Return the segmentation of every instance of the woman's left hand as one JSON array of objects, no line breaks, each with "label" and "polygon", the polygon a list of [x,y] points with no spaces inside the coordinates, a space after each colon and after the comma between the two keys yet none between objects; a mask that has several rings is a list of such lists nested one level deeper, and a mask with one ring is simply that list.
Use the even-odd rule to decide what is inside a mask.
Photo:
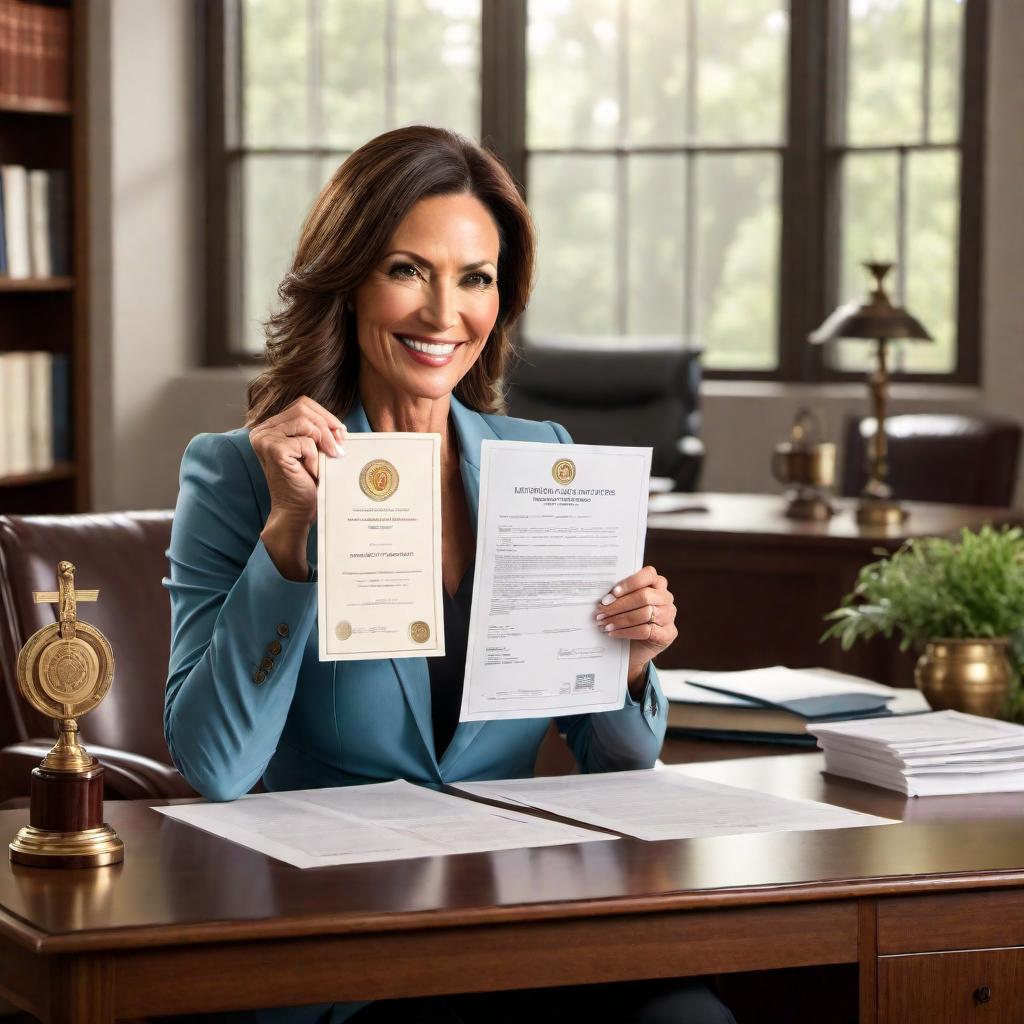
[{"label": "woman's left hand", "polygon": [[629,666],[627,679],[631,693],[635,698],[642,689],[642,683],[648,663],[674,641],[679,633],[675,625],[677,613],[673,595],[668,589],[667,581],[653,566],[646,566],[636,573],[614,586],[609,594],[600,600],[596,613],[597,626],[612,637],[630,640]]}]

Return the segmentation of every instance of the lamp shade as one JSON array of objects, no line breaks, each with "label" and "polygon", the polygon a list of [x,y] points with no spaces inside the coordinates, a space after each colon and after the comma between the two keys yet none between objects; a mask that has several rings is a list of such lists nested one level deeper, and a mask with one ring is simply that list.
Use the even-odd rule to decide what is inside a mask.
[{"label": "lamp shade", "polygon": [[904,309],[893,305],[884,288],[884,277],[892,267],[891,263],[868,262],[863,264],[874,277],[873,287],[865,299],[844,304],[835,309],[818,328],[810,334],[808,339],[811,343],[820,344],[843,338],[884,339],[901,339],[921,341],[933,341],[932,337],[918,320]]}]

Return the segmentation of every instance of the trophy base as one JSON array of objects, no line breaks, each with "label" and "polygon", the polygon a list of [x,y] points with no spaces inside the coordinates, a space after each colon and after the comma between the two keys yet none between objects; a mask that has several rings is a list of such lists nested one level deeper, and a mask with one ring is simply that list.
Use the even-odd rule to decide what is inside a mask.
[{"label": "trophy base", "polygon": [[785,510],[785,516],[792,519],[806,521],[827,521],[835,514],[835,510],[828,500],[822,494],[798,494],[790,498]]},{"label": "trophy base", "polygon": [[896,501],[862,498],[856,509],[856,521],[859,525],[875,527],[893,527],[901,525],[909,516],[909,512]]},{"label": "trophy base", "polygon": [[122,862],[123,844],[114,831],[103,820],[103,767],[94,761],[85,771],[57,771],[41,766],[34,769],[31,778],[30,805],[30,824],[21,829],[10,845],[10,860],[15,863],[37,867],[95,867]]},{"label": "trophy base", "polygon": [[122,862],[124,854],[123,843],[112,828],[104,822],[100,827],[72,832],[58,832],[40,829],[31,825],[23,827],[9,845],[11,862],[31,867],[77,868],[98,867]]}]

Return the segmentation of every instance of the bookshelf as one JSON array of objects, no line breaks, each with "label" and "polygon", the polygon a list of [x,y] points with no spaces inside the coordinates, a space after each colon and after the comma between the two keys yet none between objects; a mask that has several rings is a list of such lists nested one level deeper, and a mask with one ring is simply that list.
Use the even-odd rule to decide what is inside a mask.
[{"label": "bookshelf", "polygon": [[[0,353],[37,349],[67,358],[71,456],[42,471],[0,476],[0,514],[59,513],[86,511],[91,507],[88,300],[88,261],[87,12],[88,0],[48,0],[45,7],[66,12],[68,20],[68,99],[49,98],[32,89],[13,91],[0,87],[0,163],[68,172],[67,236],[70,276],[13,279],[0,273]],[[0,19],[13,6],[38,7],[27,0],[0,0]],[[52,48],[46,58],[53,60]]]}]

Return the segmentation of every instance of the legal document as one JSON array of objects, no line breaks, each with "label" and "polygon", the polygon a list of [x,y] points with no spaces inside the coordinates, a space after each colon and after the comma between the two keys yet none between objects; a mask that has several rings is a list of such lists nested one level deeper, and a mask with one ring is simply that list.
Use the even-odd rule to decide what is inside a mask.
[{"label": "legal document", "polygon": [[504,801],[543,810],[577,821],[650,841],[795,831],[806,831],[894,824],[893,820],[814,801],[790,799],[686,776],[668,768],[587,775],[454,784],[456,789],[488,799]]},{"label": "legal document", "polygon": [[463,799],[398,780],[370,785],[249,795],[229,803],[195,803],[153,807],[166,816],[300,868],[305,868],[613,840],[617,837]]},{"label": "legal document", "polygon": [[321,453],[319,467],[317,535],[319,656],[321,661],[441,656],[445,653],[442,597],[441,552],[440,434],[400,433],[350,434],[345,441],[345,457],[332,459]]},{"label": "legal document", "polygon": [[624,705],[629,641],[608,637],[595,622],[598,602],[616,583],[634,573],[643,562],[651,449],[483,440],[481,448],[481,470],[475,574],[460,721],[536,717],[617,710]]}]

